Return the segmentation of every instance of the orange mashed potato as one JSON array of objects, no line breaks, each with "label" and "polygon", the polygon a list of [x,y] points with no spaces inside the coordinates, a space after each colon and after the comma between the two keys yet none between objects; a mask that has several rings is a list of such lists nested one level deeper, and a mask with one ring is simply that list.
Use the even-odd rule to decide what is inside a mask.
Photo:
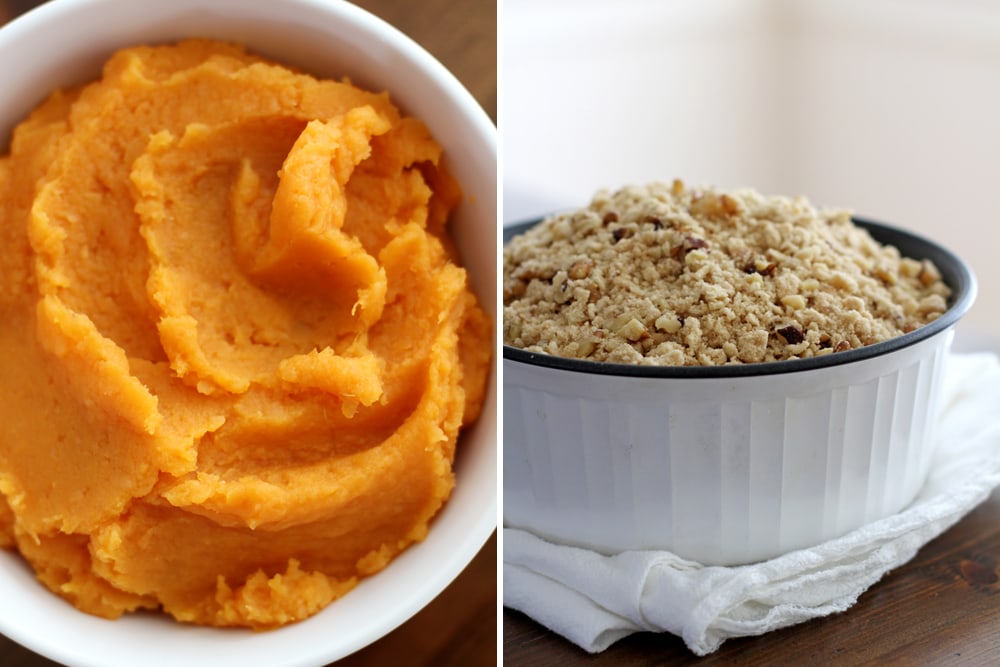
[{"label": "orange mashed potato", "polygon": [[345,82],[321,81],[248,54],[237,45],[195,40],[168,46],[131,48],[113,55],[97,83],[52,94],[13,134],[9,153],[0,162],[0,545],[19,550],[45,585],[86,612],[112,618],[138,608],[160,608],[186,623],[269,628],[311,616],[423,536],[453,487],[452,461],[459,429],[475,419],[483,398],[491,353],[491,325],[470,291],[444,227],[461,191],[441,165],[441,150],[420,121],[402,116],[386,95],[367,92]]}]

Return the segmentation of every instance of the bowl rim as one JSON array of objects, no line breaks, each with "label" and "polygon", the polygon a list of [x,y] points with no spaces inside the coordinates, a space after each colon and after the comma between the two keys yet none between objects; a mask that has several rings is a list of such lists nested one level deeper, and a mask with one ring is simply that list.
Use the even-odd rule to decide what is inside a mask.
[{"label": "bowl rim", "polygon": [[[653,378],[681,378],[720,379],[793,373],[846,365],[893,353],[949,330],[967,313],[975,300],[978,288],[972,268],[954,252],[940,244],[910,230],[858,216],[852,216],[851,220],[882,244],[896,246],[903,256],[932,260],[942,275],[942,279],[952,290],[946,311],[935,320],[915,330],[888,340],[834,354],[805,358],[766,362],[705,366],[648,366],[577,359],[530,351],[503,344],[503,363],[511,361],[534,366],[585,374]],[[504,246],[513,238],[552,216],[544,216],[504,226],[503,240]]]}]

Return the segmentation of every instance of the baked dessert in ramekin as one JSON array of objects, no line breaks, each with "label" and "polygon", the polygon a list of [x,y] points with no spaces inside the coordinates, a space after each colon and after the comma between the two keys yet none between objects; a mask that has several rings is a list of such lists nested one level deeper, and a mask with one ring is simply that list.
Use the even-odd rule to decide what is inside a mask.
[{"label": "baked dessert in ramekin", "polygon": [[[972,271],[958,256],[930,240],[889,225],[853,218],[851,225],[920,266],[933,265],[946,288],[941,311],[916,327],[904,324],[899,335],[838,351],[834,340],[824,349],[822,339],[800,324],[801,338],[783,328],[794,325],[778,318],[767,335],[782,346],[815,341],[813,354],[747,363],[728,355],[718,363],[683,364],[625,363],[556,355],[509,345],[510,331],[504,333],[504,522],[558,543],[582,546],[609,554],[634,549],[662,549],[704,564],[731,565],[755,562],[826,541],[902,509],[914,498],[926,478],[934,445],[941,371],[958,322],[974,301],[977,285]],[[541,223],[531,221],[505,229],[505,243]],[[657,330],[656,321],[635,320],[646,330]],[[625,337],[637,327],[618,321]],[[766,262],[753,270],[759,275],[769,270]],[[633,349],[642,350],[641,334],[637,334]]]}]

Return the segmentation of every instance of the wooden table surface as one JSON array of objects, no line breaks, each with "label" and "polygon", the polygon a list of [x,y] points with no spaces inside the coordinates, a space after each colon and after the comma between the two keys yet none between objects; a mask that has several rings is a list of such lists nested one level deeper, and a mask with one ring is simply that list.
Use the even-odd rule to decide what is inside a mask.
[{"label": "wooden table surface", "polygon": [[680,639],[670,634],[639,633],[619,641],[601,654],[590,655],[518,612],[503,610],[503,663],[520,666],[584,665],[590,667],[612,666],[617,667],[693,664],[704,665],[833,665],[842,666],[879,664],[932,666],[941,665],[1000,665],[1000,489],[944,534],[924,546],[910,562],[887,574],[883,579],[864,593],[853,607],[841,614],[822,618],[760,636],[727,640],[717,652],[698,659]]},{"label": "wooden table surface", "polygon": [[[495,534],[459,578],[426,608],[386,637],[337,663],[345,667],[397,665],[404,666],[449,666],[460,667],[497,664],[497,542]],[[386,20],[414,39],[451,70],[481,104],[495,123],[497,115],[497,6],[495,1],[470,0],[353,0],[359,5]],[[0,667],[49,667],[57,665],[0,635]],[[32,0],[0,0],[0,24],[39,3]]]}]

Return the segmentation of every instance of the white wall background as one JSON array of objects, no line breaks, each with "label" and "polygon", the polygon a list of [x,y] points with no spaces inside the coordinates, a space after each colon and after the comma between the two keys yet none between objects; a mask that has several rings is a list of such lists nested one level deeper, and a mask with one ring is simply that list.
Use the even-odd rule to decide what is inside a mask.
[{"label": "white wall background", "polygon": [[747,185],[772,194],[805,195],[818,204],[851,208],[861,215],[912,228],[943,243],[971,262],[980,282],[980,298],[962,327],[964,334],[1000,341],[1000,3],[982,0],[508,0],[504,1],[501,124],[505,222],[563,207],[585,204],[595,189],[657,179],[735,187]]}]

